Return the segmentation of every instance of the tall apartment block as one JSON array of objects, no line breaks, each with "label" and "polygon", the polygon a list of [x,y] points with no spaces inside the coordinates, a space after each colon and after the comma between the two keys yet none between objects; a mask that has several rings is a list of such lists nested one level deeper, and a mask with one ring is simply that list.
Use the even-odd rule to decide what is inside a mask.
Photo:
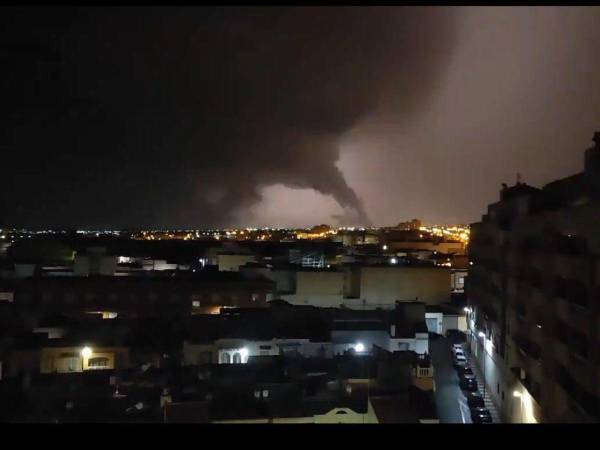
[{"label": "tall apartment block", "polygon": [[469,341],[481,367],[487,363],[485,370],[487,386],[507,422],[600,422],[600,133],[595,133],[593,146],[585,151],[584,172],[552,182],[539,189],[520,182],[510,187],[504,185],[500,193],[500,201],[489,205],[480,222],[472,224],[469,252],[471,266],[467,287],[469,318]]}]

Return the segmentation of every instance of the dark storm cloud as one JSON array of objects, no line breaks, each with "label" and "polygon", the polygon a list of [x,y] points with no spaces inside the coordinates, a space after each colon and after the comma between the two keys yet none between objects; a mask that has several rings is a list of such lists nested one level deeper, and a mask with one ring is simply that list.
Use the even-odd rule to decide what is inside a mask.
[{"label": "dark storm cloud", "polygon": [[295,8],[267,9],[166,8],[56,9],[39,11],[27,9],[6,11],[2,39],[3,68],[11,67],[10,76],[2,80],[2,144],[5,170],[0,178],[0,197],[4,206],[0,220],[8,224],[105,226],[150,225],[196,226],[231,223],[234,212],[249,208],[261,199],[260,188],[276,184],[297,188],[311,188],[333,197],[346,210],[346,221],[369,222],[361,201],[337,166],[340,137],[383,103],[392,103],[399,121],[418,115],[432,98],[450,56],[454,40],[454,22],[451,11],[431,8]]}]

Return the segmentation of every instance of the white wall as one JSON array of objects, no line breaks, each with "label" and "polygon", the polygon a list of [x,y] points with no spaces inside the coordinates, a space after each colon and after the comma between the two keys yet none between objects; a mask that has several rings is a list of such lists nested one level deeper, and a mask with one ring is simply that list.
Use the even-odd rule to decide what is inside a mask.
[{"label": "white wall", "polygon": [[[426,312],[425,317],[426,322],[428,326],[428,331],[433,332],[439,334],[443,334],[443,320],[444,316],[443,313],[438,313]],[[434,329],[429,329],[429,322],[435,320],[436,325],[432,328]]]},{"label": "white wall", "polygon": [[[486,389],[504,419],[511,423],[538,423],[540,420],[540,407],[524,386],[512,375],[505,366],[502,359],[495,351],[491,345],[488,345],[488,351],[484,351],[482,343],[482,337],[477,339],[470,339],[470,349],[478,366],[482,373],[485,371]],[[513,394],[516,391],[522,395],[516,398]],[[501,397],[504,391],[504,398]]]},{"label": "white wall", "polygon": [[429,342],[429,338],[427,333],[416,333],[415,338],[415,349],[414,351],[419,354],[429,353],[429,348],[428,344]]},{"label": "white wall", "polygon": [[[267,341],[257,341],[242,339],[222,339],[214,342],[214,344],[196,344],[184,341],[183,348],[183,365],[195,365],[199,364],[202,354],[208,352],[212,352],[212,362],[217,364],[220,360],[219,355],[226,351],[233,352],[242,349],[247,350],[247,357],[258,356],[274,356],[278,355],[283,351],[281,347],[289,346],[297,349],[300,354],[305,357],[312,357],[323,356],[327,358],[333,357],[334,352],[332,342],[312,342],[307,339],[275,339]],[[261,349],[260,346],[270,346],[270,349]]]}]

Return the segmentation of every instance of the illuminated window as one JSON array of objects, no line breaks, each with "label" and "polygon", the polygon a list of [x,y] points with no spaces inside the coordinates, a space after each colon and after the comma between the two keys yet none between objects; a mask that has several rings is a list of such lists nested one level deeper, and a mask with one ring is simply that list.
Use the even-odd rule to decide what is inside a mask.
[{"label": "illuminated window", "polygon": [[235,352],[233,355],[233,363],[236,364],[241,364],[241,356],[239,352]]}]

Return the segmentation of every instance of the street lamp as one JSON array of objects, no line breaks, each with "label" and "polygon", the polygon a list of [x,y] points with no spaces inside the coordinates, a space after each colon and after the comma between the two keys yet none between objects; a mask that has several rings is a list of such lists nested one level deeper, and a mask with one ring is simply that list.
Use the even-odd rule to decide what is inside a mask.
[{"label": "street lamp", "polygon": [[483,380],[483,396],[485,399],[486,387],[486,360],[485,341],[486,337],[485,333],[480,331],[478,334],[479,337],[483,338],[482,350],[483,350]]},{"label": "street lamp", "polygon": [[357,353],[361,353],[365,351],[365,347],[364,344],[363,344],[359,342],[360,343],[358,343],[354,345],[354,349]]},{"label": "street lamp", "polygon": [[81,353],[82,359],[82,373],[84,370],[84,360],[89,359],[91,356],[93,352],[91,348],[87,346],[86,346],[84,347],[83,347],[80,353]]}]

